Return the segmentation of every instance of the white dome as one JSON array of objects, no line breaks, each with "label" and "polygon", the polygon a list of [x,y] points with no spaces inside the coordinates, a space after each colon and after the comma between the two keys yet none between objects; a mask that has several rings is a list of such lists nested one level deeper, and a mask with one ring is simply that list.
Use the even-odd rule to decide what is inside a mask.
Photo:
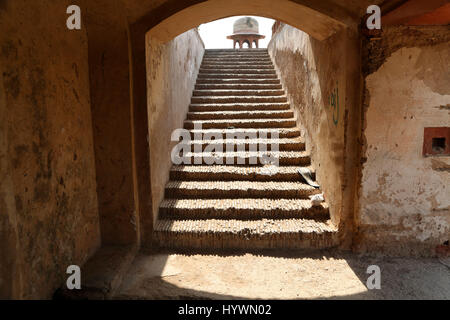
[{"label": "white dome", "polygon": [[259,32],[259,25],[256,19],[249,17],[246,17],[236,20],[233,26],[233,33],[236,34],[258,34]]}]

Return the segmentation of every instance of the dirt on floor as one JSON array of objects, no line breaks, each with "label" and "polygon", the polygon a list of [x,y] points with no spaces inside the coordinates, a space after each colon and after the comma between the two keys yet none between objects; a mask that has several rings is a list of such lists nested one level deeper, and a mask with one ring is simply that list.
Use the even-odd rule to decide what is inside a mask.
[{"label": "dirt on floor", "polygon": [[[331,251],[313,252],[271,252],[218,255],[204,253],[192,254],[173,254],[165,253],[149,254],[141,253],[137,256],[130,269],[126,274],[120,287],[113,298],[118,299],[446,299],[450,299],[450,265],[448,260],[436,259],[393,258],[361,255]],[[367,289],[366,284],[369,275],[366,269],[371,265],[380,266],[381,276],[381,289]]]}]

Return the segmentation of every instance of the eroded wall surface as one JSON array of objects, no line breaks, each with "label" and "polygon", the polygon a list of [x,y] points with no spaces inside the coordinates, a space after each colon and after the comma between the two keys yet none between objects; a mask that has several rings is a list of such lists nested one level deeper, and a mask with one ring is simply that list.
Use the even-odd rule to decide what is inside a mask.
[{"label": "eroded wall surface", "polygon": [[346,57],[358,54],[350,51],[349,42],[346,31],[342,31],[323,41],[318,41],[302,31],[288,25],[282,25],[273,37],[269,45],[269,52],[275,64],[284,87],[287,91],[290,103],[296,114],[298,124],[302,131],[302,135],[306,140],[306,147],[312,158],[312,165],[317,173],[317,179],[330,206],[330,211],[333,222],[342,226],[346,219],[345,215],[349,210],[344,210],[345,194],[346,190],[349,173],[345,169],[346,147],[346,114],[354,105],[351,95],[356,93],[349,93],[350,89],[358,90],[357,85],[349,87],[352,82],[350,68],[357,68],[357,62],[350,66]]},{"label": "eroded wall surface", "polygon": [[170,141],[172,133],[175,129],[182,128],[188,109],[204,52],[204,45],[196,28],[180,35],[166,44],[162,44],[147,34],[147,72],[148,94],[149,137],[150,155],[150,167],[153,219],[157,218],[159,205],[164,197],[164,191],[166,183],[169,179],[169,172],[172,165],[171,152],[177,142]]},{"label": "eroded wall surface", "polygon": [[365,126],[363,133],[365,140],[363,156],[366,162],[363,167],[359,205],[360,230],[359,249],[363,251],[372,250],[395,254],[418,255],[432,255],[436,246],[450,239],[450,156],[423,157],[422,152],[424,127],[450,127],[450,30],[448,26],[436,27],[393,27],[385,29],[380,40],[371,41],[365,56],[366,63]]},{"label": "eroded wall surface", "polygon": [[50,298],[54,291],[65,280],[67,267],[73,264],[82,265],[100,245],[100,235],[97,202],[89,87],[87,36],[85,30],[69,31],[66,26],[66,10],[72,1],[11,1],[0,1],[0,63],[1,67],[0,104],[0,180],[0,298]]},{"label": "eroded wall surface", "polygon": [[137,243],[139,222],[134,192],[132,123],[130,89],[129,38],[127,32],[127,21],[123,14],[124,6],[119,1],[99,0],[95,1],[83,1],[82,12],[83,23],[88,36],[89,80],[90,86],[97,187],[102,243],[106,245],[124,245]]}]

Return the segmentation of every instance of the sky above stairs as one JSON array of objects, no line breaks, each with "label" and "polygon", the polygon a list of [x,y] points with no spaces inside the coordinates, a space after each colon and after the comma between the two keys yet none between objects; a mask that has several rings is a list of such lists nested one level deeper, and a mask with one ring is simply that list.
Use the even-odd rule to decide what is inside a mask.
[{"label": "sky above stairs", "polygon": [[[235,16],[233,17],[221,19],[208,23],[200,25],[199,30],[201,36],[205,44],[206,49],[233,48],[233,41],[225,38],[233,33],[233,25],[236,20],[245,16]],[[266,35],[266,38],[259,41],[259,48],[266,48],[271,38],[272,32],[272,26],[275,20],[266,18],[254,16],[249,16],[258,20],[260,34]]]}]

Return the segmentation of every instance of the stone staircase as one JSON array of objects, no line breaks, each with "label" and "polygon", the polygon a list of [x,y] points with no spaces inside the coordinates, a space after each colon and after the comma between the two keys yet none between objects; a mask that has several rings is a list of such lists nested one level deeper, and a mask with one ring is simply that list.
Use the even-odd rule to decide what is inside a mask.
[{"label": "stone staircase", "polygon": [[[313,207],[309,196],[322,192],[305,182],[298,172],[299,166],[310,166],[311,159],[305,151],[305,144],[296,125],[296,120],[268,53],[266,49],[206,50],[184,126],[191,134],[191,165],[174,165],[170,172],[170,180],[166,186],[164,199],[160,205],[159,217],[154,227],[153,241],[157,247],[177,249],[242,249],[246,250],[276,248],[327,248],[337,245],[337,229],[330,223],[327,203]],[[250,158],[255,155],[253,147],[262,142],[273,141],[269,133],[273,129],[278,130],[279,156],[279,167],[263,165],[259,159],[257,164],[250,164]],[[206,147],[212,143],[223,146],[223,152],[213,154],[223,160],[223,165],[194,164],[194,159],[202,154]],[[233,152],[226,152],[226,146],[229,141],[224,137],[228,134],[240,133],[253,134],[257,139],[232,140],[236,144]],[[225,138],[217,140],[195,139],[199,133],[220,134]],[[239,159],[246,164],[226,164],[226,158]],[[201,124],[201,129],[195,129]]]}]

